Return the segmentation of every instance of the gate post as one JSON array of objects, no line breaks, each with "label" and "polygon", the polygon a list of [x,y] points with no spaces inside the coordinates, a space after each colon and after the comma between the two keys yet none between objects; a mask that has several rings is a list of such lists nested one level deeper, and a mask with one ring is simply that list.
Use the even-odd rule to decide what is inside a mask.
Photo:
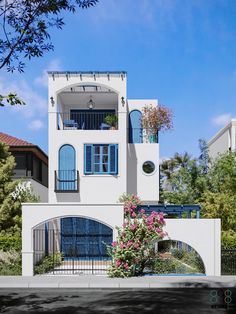
[{"label": "gate post", "polygon": [[33,276],[34,274],[33,263],[34,265],[34,253],[33,251],[29,252],[22,251],[22,276]]}]

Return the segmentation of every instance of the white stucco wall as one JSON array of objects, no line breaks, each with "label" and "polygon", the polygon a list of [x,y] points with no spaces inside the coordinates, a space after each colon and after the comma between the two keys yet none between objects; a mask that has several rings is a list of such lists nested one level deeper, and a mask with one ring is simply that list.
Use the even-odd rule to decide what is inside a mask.
[{"label": "white stucco wall", "polygon": [[48,202],[48,188],[33,179],[29,179],[30,182],[33,189],[33,193],[38,196],[40,197],[40,202]]},{"label": "white stucco wall", "polygon": [[236,146],[236,120],[232,119],[230,123],[229,123],[213,136],[208,142],[209,152],[210,157],[215,158],[219,153],[223,153],[231,149],[232,151],[235,150]]},{"label": "white stucco wall", "polygon": [[56,218],[72,216],[75,217],[83,217],[93,219],[105,224],[113,229],[113,238],[116,239],[117,235],[117,231],[114,226],[121,226],[123,222],[123,205],[119,204],[94,205],[88,204],[76,204],[70,203],[58,204],[28,203],[22,205],[22,276],[33,276],[33,229],[44,222],[52,220],[56,221]]},{"label": "white stucco wall", "polygon": [[211,276],[219,276],[221,273],[221,232],[220,219],[166,219],[166,225],[163,229],[168,233],[168,237],[164,238],[167,239],[178,240],[186,243],[192,247],[198,252],[202,259],[204,263],[205,267],[206,275]]},{"label": "white stucco wall", "polygon": [[[138,195],[142,199],[143,203],[147,204],[158,203],[159,197],[159,144],[151,143],[153,144],[141,144],[128,144],[128,155],[127,163],[128,167],[127,180],[127,189],[128,193]],[[155,171],[151,174],[144,174],[142,167],[144,162],[151,161],[155,164]]]},{"label": "white stucco wall", "polygon": [[[54,79],[49,74],[49,203],[64,202],[80,202],[86,204],[103,204],[116,203],[120,195],[127,191],[127,169],[126,165],[127,161],[127,106],[121,102],[121,96],[126,100],[126,75],[97,75],[95,79],[91,74],[75,75],[71,74],[67,80],[65,73],[64,75],[55,75]],[[59,93],[65,88],[81,85],[82,84],[89,84],[105,86],[115,92],[116,106],[119,120],[118,124],[119,126],[118,130],[57,130],[57,117],[56,112],[61,110]],[[114,176],[110,175],[84,175],[84,144],[113,144],[118,144],[118,175]],[[55,193],[54,188],[54,171],[58,169],[58,151],[63,144],[69,144],[74,146],[76,153],[76,168],[79,172],[79,193]],[[75,108],[76,101],[74,95],[72,98],[72,104],[68,104],[67,113],[70,107]],[[50,101],[50,97],[53,97],[56,101],[53,107]],[[114,106],[114,99],[111,105],[111,110]],[[108,104],[104,105],[107,109]],[[78,108],[80,108],[78,99]]]},{"label": "white stucco wall", "polygon": [[[133,194],[137,194],[142,200],[146,204],[158,203],[159,197],[159,143],[146,143],[145,135],[144,134],[143,143],[132,144],[128,144],[127,163],[128,168],[127,179],[127,192]],[[142,108],[146,105],[150,105],[157,106],[158,102],[156,99],[128,99],[128,114],[133,110],[138,110],[142,113]],[[155,171],[151,174],[145,174],[142,169],[142,166],[145,161],[152,161],[155,165]]]},{"label": "white stucco wall", "polygon": [[[83,217],[93,219],[105,224],[113,229],[113,239],[115,240],[117,236],[116,226],[122,226],[123,222],[123,206],[120,204],[112,205],[76,204],[71,203],[63,204],[50,204],[37,203],[33,204],[24,204],[22,208],[22,276],[33,276],[33,229],[45,222],[52,220],[56,221],[57,218],[70,216],[73,217]],[[186,243],[195,249],[200,255],[204,263],[207,275],[220,275],[220,219],[166,219],[166,225],[164,229],[168,232],[168,237],[173,240],[178,240]]]}]

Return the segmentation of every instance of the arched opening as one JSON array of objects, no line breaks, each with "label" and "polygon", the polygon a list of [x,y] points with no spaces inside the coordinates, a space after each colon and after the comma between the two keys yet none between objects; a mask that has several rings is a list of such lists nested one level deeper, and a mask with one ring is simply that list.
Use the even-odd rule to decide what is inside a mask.
[{"label": "arched opening", "polygon": [[78,84],[69,85],[58,92],[57,97],[58,125],[58,129],[75,130],[105,130],[111,127],[118,128],[118,107],[119,103],[118,96],[118,92],[108,86],[101,84],[83,82]]},{"label": "arched opening", "polygon": [[205,268],[204,263],[201,257],[195,249],[189,245],[187,243],[175,240],[162,240],[155,243],[155,258],[152,264],[152,272],[158,275],[205,275]]},{"label": "arched opening", "polygon": [[58,177],[57,183],[58,185],[57,190],[62,191],[73,191],[77,189],[76,184],[77,184],[76,179],[76,167],[75,150],[73,146],[68,144],[66,144],[59,148],[59,157],[58,163],[59,167],[58,174],[57,179]]},{"label": "arched opening", "polygon": [[103,223],[93,219],[85,217],[60,217],[40,224],[34,228],[33,233],[34,267],[34,273],[37,274],[79,274],[104,274],[107,268],[110,264],[110,258],[107,251],[107,245],[111,245],[113,237],[113,229]]},{"label": "arched opening", "polygon": [[107,250],[105,245],[110,245],[112,241],[112,229],[105,225],[101,223],[91,219],[76,217],[61,218],[61,250],[65,258],[69,259],[72,258],[80,258],[84,259],[99,258],[108,258]]},{"label": "arched opening", "polygon": [[143,133],[141,120],[142,116],[142,113],[138,110],[134,110],[130,112],[129,117],[129,143],[142,143],[143,141]]}]

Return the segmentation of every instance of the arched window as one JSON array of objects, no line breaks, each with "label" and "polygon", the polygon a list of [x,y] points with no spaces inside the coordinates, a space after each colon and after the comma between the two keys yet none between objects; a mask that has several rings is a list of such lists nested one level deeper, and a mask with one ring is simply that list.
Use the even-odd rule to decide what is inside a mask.
[{"label": "arched window", "polygon": [[130,112],[129,117],[129,143],[142,143],[143,141],[143,133],[142,126],[141,122],[142,114],[139,110],[134,110]]},{"label": "arched window", "polygon": [[68,144],[64,144],[59,150],[59,169],[58,174],[59,186],[59,190],[64,191],[71,191],[76,190],[76,175],[75,154],[75,150],[73,146]]}]

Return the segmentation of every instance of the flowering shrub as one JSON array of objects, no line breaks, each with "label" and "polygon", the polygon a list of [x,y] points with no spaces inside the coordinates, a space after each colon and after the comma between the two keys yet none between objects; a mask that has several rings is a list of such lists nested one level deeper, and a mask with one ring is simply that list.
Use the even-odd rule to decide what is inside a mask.
[{"label": "flowering shrub", "polygon": [[121,228],[117,227],[118,233],[117,241],[113,242],[111,247],[109,249],[109,253],[112,257],[112,263],[108,271],[108,275],[111,277],[128,277],[142,274],[145,266],[149,261],[153,252],[153,242],[163,238],[166,234],[162,229],[165,224],[163,213],[152,212],[148,217],[145,212],[142,208],[139,212],[136,211],[137,207],[141,202],[139,198],[133,195],[128,195],[124,204],[124,223]]},{"label": "flowering shrub", "polygon": [[142,127],[152,134],[157,134],[158,131],[165,131],[173,128],[173,115],[172,111],[168,108],[162,105],[156,106],[151,105],[147,105],[142,108]]}]

